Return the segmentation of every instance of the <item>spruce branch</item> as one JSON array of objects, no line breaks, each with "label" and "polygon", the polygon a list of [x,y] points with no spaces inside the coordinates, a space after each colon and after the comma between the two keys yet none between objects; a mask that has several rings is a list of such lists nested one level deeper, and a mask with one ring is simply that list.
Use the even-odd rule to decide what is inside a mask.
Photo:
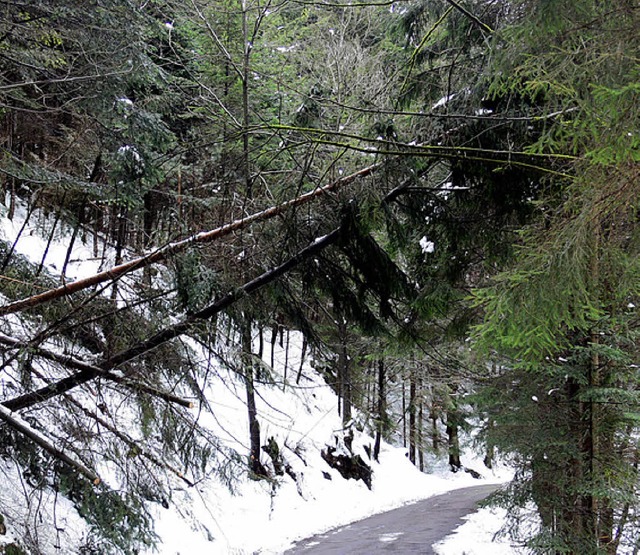
[{"label": "spruce branch", "polygon": [[407,90],[408,81],[416,63],[418,54],[432,35],[448,16],[453,11],[454,7],[452,5],[432,26],[422,39],[412,54],[408,64],[408,70],[400,90],[399,97]]},{"label": "spruce branch", "polygon": [[[63,394],[65,401],[74,406],[87,416],[106,429],[119,439],[129,446],[130,449],[137,455],[141,456],[161,468],[167,469],[192,488],[195,484],[185,477],[183,473],[165,461],[163,461],[145,449],[127,435],[93,411],[87,408],[79,401],[70,394]],[[45,378],[41,373],[33,369],[38,377]]]},{"label": "spruce branch", "polygon": [[0,333],[0,344],[15,349],[28,348],[30,353],[43,359],[52,361],[68,368],[82,371],[93,372],[98,376],[123,385],[129,388],[137,390],[187,408],[193,408],[193,403],[173,394],[148,385],[140,382],[131,380],[119,375],[83,361],[69,355],[64,355],[39,347],[34,347],[28,343],[20,340]]},{"label": "spruce branch", "polygon": [[175,475],[181,480],[191,487],[195,485],[192,481],[185,477],[183,473],[167,462],[160,459],[146,450],[138,443],[125,434],[94,412],[83,406],[79,401],[67,394],[64,394],[65,399],[81,411],[87,416],[92,419],[111,433],[127,445],[132,451],[141,456],[160,468],[165,468]]}]

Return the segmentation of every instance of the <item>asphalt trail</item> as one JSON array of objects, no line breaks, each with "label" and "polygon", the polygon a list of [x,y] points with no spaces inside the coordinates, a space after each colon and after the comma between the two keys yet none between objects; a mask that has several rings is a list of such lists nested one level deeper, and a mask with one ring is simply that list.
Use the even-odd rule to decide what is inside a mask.
[{"label": "asphalt trail", "polygon": [[477,504],[497,489],[498,485],[483,485],[456,490],[387,512],[378,514],[361,521],[356,522],[301,541],[284,555],[372,555],[391,553],[395,554],[430,555],[435,553],[431,546],[443,539],[462,523],[464,516],[477,510]]}]

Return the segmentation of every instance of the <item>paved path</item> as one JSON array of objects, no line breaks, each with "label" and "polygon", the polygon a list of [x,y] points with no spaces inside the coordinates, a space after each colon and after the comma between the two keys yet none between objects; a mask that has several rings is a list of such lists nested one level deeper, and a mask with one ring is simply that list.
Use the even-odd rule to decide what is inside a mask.
[{"label": "paved path", "polygon": [[477,503],[497,489],[497,485],[484,485],[456,490],[387,512],[375,515],[368,518],[302,541],[284,555],[374,555],[390,553],[412,555],[420,554],[429,555],[435,553],[430,546],[443,539],[462,523],[462,517],[477,510]]}]

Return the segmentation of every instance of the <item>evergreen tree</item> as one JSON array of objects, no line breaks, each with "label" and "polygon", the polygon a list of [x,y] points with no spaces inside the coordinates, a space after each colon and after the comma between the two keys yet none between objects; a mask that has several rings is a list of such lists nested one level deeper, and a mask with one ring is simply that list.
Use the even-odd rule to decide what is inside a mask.
[{"label": "evergreen tree", "polygon": [[538,209],[536,221],[524,231],[520,249],[511,269],[498,276],[492,286],[476,293],[486,315],[478,331],[480,343],[496,352],[501,369],[493,398],[492,412],[498,425],[492,428],[501,447],[519,453],[521,465],[512,500],[517,506],[531,499],[536,503],[542,524],[540,533],[528,543],[539,552],[614,553],[631,549],[630,538],[637,536],[638,524],[634,519],[638,482],[634,433],[637,428],[638,375],[635,369],[637,356],[634,308],[637,295],[636,219],[628,210],[637,203],[637,140],[633,122],[637,122],[637,56],[638,52],[637,13],[627,2],[599,3],[586,1],[568,3],[552,8],[545,2],[523,2],[522,13],[499,37],[505,47],[501,73],[491,87],[496,98],[523,97],[545,111],[545,130],[528,150],[575,155],[570,179],[556,179]]}]

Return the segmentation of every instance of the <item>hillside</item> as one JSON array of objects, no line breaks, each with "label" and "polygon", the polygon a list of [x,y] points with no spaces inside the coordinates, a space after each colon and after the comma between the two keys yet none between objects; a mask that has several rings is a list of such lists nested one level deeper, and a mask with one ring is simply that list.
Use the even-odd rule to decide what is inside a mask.
[{"label": "hillside", "polygon": [[[151,550],[162,554],[187,553],[279,553],[297,539],[425,497],[472,484],[505,480],[506,474],[483,469],[470,444],[466,446],[463,460],[483,473],[481,481],[464,472],[450,473],[444,456],[429,456],[425,474],[408,461],[406,449],[383,442],[379,462],[373,461],[370,455],[374,439],[365,416],[357,415],[348,433],[353,435],[351,449],[347,448],[336,395],[314,368],[310,356],[301,361],[301,336],[292,330],[283,344],[276,342],[272,369],[270,343],[263,351],[263,362],[268,371],[263,382],[256,384],[259,418],[265,443],[278,446],[277,462],[266,456],[270,479],[250,479],[248,469],[240,462],[248,451],[247,439],[249,435],[243,382],[228,362],[239,356],[233,343],[214,353],[192,339],[187,339],[194,361],[208,377],[202,389],[204,399],[192,399],[194,407],[181,409],[215,440],[216,449],[230,460],[217,462],[226,470],[206,469],[194,485],[187,485],[176,476],[167,476],[167,499],[145,502],[144,513],[149,517],[157,544]],[[3,545],[14,543],[44,554],[86,552],[95,533],[66,496],[48,487],[34,489],[28,468],[4,456],[2,460],[2,491],[0,501],[7,533],[0,540]],[[22,205],[12,220],[7,219],[5,209],[0,220],[2,240],[15,246],[15,251],[35,265],[43,261],[51,276],[62,267],[70,237],[62,227],[52,240],[39,236],[43,214],[31,216],[38,225],[24,225],[26,212]],[[145,435],[137,418],[118,396],[88,394],[82,396],[86,406],[93,408],[104,402],[101,411],[130,436],[141,440]],[[336,448],[334,455],[360,456],[372,471],[371,489],[362,480],[345,479],[321,457],[328,447]],[[67,267],[67,278],[74,279],[97,272],[101,264],[93,258],[90,246],[78,242]],[[98,461],[98,474],[106,487],[121,492],[128,486],[126,459]],[[37,322],[15,318],[5,324],[2,332],[17,338],[34,332]],[[1,391],[12,391],[13,362],[2,372]],[[60,376],[66,370],[53,364],[47,371]],[[42,428],[54,429],[61,424],[39,420]],[[46,413],[32,412],[26,418],[47,419]],[[96,425],[96,434],[109,433]],[[292,378],[300,371],[299,383]],[[146,467],[151,474],[159,469]],[[53,341],[52,350],[61,347]]]},{"label": "hillside", "polygon": [[457,485],[488,479],[506,460],[511,469],[509,485],[494,497],[500,512],[481,511],[439,549],[459,551],[488,519],[502,522],[509,542],[535,554],[626,555],[640,551],[640,317],[640,134],[640,11],[637,0],[378,0],[371,2],[296,0],[10,0],[0,8],[0,471],[0,539],[6,555],[68,553],[122,555],[177,549],[213,552],[280,550],[299,535]]}]

